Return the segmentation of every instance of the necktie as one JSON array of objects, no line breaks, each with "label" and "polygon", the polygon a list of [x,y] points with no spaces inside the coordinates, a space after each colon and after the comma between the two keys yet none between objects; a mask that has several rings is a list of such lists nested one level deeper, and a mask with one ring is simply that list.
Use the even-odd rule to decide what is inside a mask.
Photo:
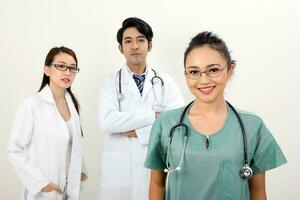
[{"label": "necktie", "polygon": [[138,88],[141,95],[142,97],[143,88],[145,79],[145,75],[143,74],[141,75],[133,74],[133,77]]}]

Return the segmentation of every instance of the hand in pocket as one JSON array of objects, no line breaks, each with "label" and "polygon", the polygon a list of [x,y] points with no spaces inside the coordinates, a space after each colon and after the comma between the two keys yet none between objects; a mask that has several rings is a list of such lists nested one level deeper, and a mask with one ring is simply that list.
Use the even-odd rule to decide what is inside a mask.
[{"label": "hand in pocket", "polygon": [[45,192],[50,192],[55,191],[59,193],[59,194],[63,194],[61,190],[58,185],[57,185],[53,183],[49,183],[48,185],[41,189],[43,190],[40,191]]}]

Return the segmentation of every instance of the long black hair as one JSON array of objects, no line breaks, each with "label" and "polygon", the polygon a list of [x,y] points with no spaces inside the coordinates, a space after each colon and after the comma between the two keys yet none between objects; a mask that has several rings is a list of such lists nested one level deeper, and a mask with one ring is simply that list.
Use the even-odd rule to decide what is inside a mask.
[{"label": "long black hair", "polygon": [[[65,53],[73,57],[73,58],[76,62],[77,67],[78,65],[78,61],[75,53],[72,49],[62,46],[60,47],[53,47],[48,53],[46,57],[44,65],[46,66],[50,66],[51,65],[53,61],[55,56],[61,53]],[[71,86],[65,90],[67,90],[67,91],[70,95],[73,103],[75,107],[78,114],[79,116],[79,104],[72,91]],[[50,78],[44,73],[41,85],[38,91],[39,93],[47,84],[48,86],[50,82]],[[83,137],[83,133],[81,129],[81,134]]]}]

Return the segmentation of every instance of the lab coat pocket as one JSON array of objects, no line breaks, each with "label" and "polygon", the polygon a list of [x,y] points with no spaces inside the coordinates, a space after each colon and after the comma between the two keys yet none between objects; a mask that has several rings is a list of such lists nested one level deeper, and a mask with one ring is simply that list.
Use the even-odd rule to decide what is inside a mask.
[{"label": "lab coat pocket", "polygon": [[52,191],[50,192],[41,192],[41,198],[39,199],[44,200],[57,200],[58,198],[58,193],[56,191]]},{"label": "lab coat pocket", "polygon": [[131,183],[131,171],[130,167],[131,165],[130,158],[130,154],[128,153],[105,152],[103,155],[102,182],[103,186],[110,187],[130,187]]},{"label": "lab coat pocket", "polygon": [[84,188],[87,182],[87,180],[83,180],[85,181],[81,181],[80,184],[80,190],[81,192]]}]

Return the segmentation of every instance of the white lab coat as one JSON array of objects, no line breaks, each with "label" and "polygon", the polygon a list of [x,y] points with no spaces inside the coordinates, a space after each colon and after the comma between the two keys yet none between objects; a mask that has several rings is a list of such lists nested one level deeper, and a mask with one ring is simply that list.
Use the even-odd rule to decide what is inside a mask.
[{"label": "white lab coat", "polygon": [[[148,142],[152,125],[155,119],[155,113],[152,109],[156,102],[151,81],[154,75],[153,71],[149,68],[146,76],[142,98],[133,77],[130,75],[126,66],[123,66],[121,73],[122,93],[126,96],[124,101],[119,104],[117,98],[119,80],[116,72],[112,73],[102,82],[101,86],[99,106],[100,119],[100,127],[106,134],[104,141],[103,147],[102,164],[100,182],[100,194],[99,196],[101,200],[147,200],[148,196],[150,171],[143,166],[145,160]],[[171,77],[156,70],[158,75],[163,79],[165,86],[165,99],[166,110],[179,107],[184,105],[184,101],[175,82]],[[131,131],[135,130],[138,138],[129,138],[122,135],[121,132]],[[160,102],[162,98],[160,81],[154,86]]]},{"label": "white lab coat", "polygon": [[[24,192],[23,199],[28,200],[61,200],[62,196],[56,192],[41,193],[41,189],[51,182],[57,184],[63,191],[66,181],[66,159],[69,136],[67,124],[63,119],[57,109],[51,90],[47,84],[42,91],[28,98],[22,103],[17,112],[12,129],[11,136],[8,147],[8,157],[17,174],[21,179],[24,186]],[[79,200],[80,178],[81,172],[85,172],[85,167],[82,161],[82,156],[81,133],[79,117],[70,96],[67,91],[65,95],[71,115],[71,125],[73,133],[71,157],[71,161],[69,169],[67,192],[71,200]]]}]

